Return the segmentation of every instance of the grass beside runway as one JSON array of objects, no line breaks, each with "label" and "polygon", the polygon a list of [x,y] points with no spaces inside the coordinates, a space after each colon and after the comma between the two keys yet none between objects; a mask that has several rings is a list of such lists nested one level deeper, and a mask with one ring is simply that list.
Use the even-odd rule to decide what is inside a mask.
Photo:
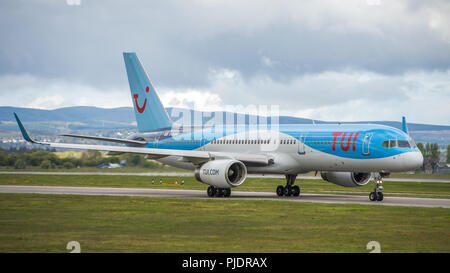
[{"label": "grass beside runway", "polygon": [[[199,182],[192,177],[164,177],[120,176],[74,175],[33,175],[23,174],[19,175],[11,174],[0,174],[0,185],[55,186],[111,187],[153,188],[176,189],[191,189],[206,190],[207,185]],[[394,193],[398,196],[414,194],[418,194],[417,197],[429,197],[450,198],[450,183],[416,182],[397,182],[385,181],[383,185],[385,189],[384,192],[388,195]],[[372,182],[363,187],[351,188],[346,188],[321,180],[309,180],[297,179],[296,184],[300,185],[302,192],[318,192],[325,193],[329,192],[347,194],[357,194],[368,195],[373,189],[373,184]],[[247,178],[243,185],[233,190],[246,191],[269,192],[274,192],[277,185],[285,184],[284,179],[268,178]],[[184,185],[181,185],[181,181],[184,181]]]},{"label": "grass beside runway", "polygon": [[[43,169],[39,167],[35,167],[29,166],[25,169],[16,169],[12,167],[6,167],[4,166],[0,167],[0,171],[7,171],[14,172],[18,171],[23,172],[62,172],[66,173],[75,172],[79,172],[118,173],[137,173],[160,172],[183,173],[194,173],[191,171],[185,170],[165,165],[163,168],[153,169],[138,167],[126,167],[110,169],[102,169],[95,167],[85,167],[69,169],[62,168],[54,169]],[[450,180],[450,174],[433,174],[419,173],[415,174],[399,173],[391,173],[390,178],[398,178],[421,179],[435,179]],[[315,172],[310,172],[302,175],[314,176]]]},{"label": "grass beside runway", "polygon": [[0,252],[69,252],[65,245],[70,241],[78,241],[81,246],[81,252],[358,252],[367,253],[366,245],[370,241],[378,241],[381,245],[381,252],[450,252],[450,220],[448,209],[430,208],[352,205],[353,204],[329,204],[242,200],[129,197],[25,194],[0,194]]}]

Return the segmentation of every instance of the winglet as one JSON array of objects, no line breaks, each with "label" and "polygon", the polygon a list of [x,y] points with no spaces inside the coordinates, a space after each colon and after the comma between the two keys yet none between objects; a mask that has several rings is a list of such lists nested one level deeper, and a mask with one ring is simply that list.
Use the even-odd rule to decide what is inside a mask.
[{"label": "winglet", "polygon": [[408,134],[408,130],[405,116],[403,116],[402,119],[402,131],[406,133],[407,134]]},{"label": "winglet", "polygon": [[34,141],[29,135],[22,123],[17,114],[14,111],[14,115],[20,129],[23,136],[26,141],[36,144],[38,144],[38,142]]}]

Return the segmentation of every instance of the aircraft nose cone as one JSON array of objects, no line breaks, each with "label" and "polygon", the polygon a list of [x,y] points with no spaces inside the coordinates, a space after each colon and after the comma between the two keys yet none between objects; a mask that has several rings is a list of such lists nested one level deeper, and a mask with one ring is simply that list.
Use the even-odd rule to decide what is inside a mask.
[{"label": "aircraft nose cone", "polygon": [[415,152],[408,153],[408,155],[405,159],[406,162],[405,162],[408,167],[409,165],[410,170],[414,170],[419,168],[422,167],[423,163],[423,156],[421,152],[419,151]]}]

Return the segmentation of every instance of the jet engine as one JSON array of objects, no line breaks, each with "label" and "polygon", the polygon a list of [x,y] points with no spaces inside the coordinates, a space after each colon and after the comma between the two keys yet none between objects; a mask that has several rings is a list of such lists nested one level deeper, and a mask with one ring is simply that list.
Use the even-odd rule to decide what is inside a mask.
[{"label": "jet engine", "polygon": [[229,159],[221,159],[219,160],[213,160],[208,162],[204,164],[200,167],[195,170],[195,176],[198,181],[214,186],[218,188],[227,188],[236,187],[242,184],[246,177],[247,173],[247,169],[245,165],[240,161]]},{"label": "jet engine", "polygon": [[342,186],[347,187],[358,187],[366,185],[370,180],[371,176],[371,173],[367,173],[345,172],[321,172],[321,176],[323,180]]}]

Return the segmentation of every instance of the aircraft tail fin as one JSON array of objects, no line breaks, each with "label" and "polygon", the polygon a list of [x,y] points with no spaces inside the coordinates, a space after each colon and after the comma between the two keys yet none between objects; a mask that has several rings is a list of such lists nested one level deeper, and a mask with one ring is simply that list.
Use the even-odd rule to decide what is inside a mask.
[{"label": "aircraft tail fin", "polygon": [[171,128],[173,123],[161,102],[154,88],[151,83],[149,78],[138,57],[135,52],[124,52],[123,55],[125,64],[131,93],[139,132],[145,132],[162,130]]}]

